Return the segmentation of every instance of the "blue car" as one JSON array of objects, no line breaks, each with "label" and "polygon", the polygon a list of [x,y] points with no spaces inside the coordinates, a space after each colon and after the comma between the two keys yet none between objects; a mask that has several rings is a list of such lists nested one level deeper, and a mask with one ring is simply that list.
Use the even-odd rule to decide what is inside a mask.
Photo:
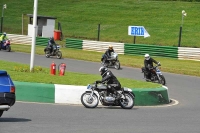
[{"label": "blue car", "polygon": [[0,71],[0,117],[1,117],[4,111],[8,111],[10,108],[10,107],[14,105],[16,100],[15,91],[15,86],[12,80],[8,74],[7,75],[7,71],[1,70]]}]

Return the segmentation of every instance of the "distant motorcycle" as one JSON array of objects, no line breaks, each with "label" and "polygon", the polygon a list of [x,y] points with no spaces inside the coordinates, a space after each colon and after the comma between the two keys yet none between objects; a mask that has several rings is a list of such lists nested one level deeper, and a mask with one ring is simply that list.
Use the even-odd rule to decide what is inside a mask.
[{"label": "distant motorcycle", "polygon": [[111,52],[111,57],[106,59],[105,57],[102,62],[102,63],[104,67],[113,67],[114,65],[115,69],[120,69],[120,63],[118,59],[118,54],[114,52]]},{"label": "distant motorcycle", "polygon": [[50,56],[55,56],[59,59],[63,58],[62,57],[62,52],[60,50],[60,46],[58,45],[54,46],[56,45],[53,45],[53,52],[51,52],[51,48],[47,46],[44,50],[45,54],[45,55],[48,59]]},{"label": "distant motorcycle", "polygon": [[12,51],[11,50],[10,41],[10,39],[9,39],[5,41],[0,44],[0,50],[4,50],[8,52]]},{"label": "distant motorcycle", "polygon": [[[151,80],[150,78],[151,82],[156,82],[160,84],[165,85],[166,83],[165,77],[164,76],[159,69],[159,68],[157,67],[161,65],[156,65],[156,66],[150,69],[151,73]],[[142,73],[144,73],[144,77],[146,80],[146,72],[144,66],[142,69]]]},{"label": "distant motorcycle", "polygon": [[[134,100],[135,96],[131,89],[127,88],[121,88],[121,90],[118,90],[118,94],[119,93],[122,95],[121,98],[117,99],[115,94],[109,92],[108,90],[108,86],[102,83],[101,84],[97,84],[95,81],[95,83],[91,85],[89,83],[87,87],[88,91],[84,92],[81,96],[81,103],[87,108],[94,108],[98,106],[99,100],[103,106],[121,106],[121,108],[126,109],[132,109],[134,105]],[[97,94],[98,92],[99,96],[98,98]]]}]

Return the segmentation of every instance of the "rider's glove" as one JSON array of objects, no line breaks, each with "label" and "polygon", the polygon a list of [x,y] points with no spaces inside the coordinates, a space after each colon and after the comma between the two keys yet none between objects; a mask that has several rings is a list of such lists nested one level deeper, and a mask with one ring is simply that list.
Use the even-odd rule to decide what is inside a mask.
[{"label": "rider's glove", "polygon": [[157,65],[160,66],[161,66],[160,62],[158,62]]}]

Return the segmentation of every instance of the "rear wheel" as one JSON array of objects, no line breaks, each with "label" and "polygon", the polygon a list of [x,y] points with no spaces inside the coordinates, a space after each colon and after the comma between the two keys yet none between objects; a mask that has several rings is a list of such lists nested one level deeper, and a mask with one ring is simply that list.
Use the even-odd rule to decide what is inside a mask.
[{"label": "rear wheel", "polygon": [[82,94],[81,99],[81,103],[87,108],[93,108],[97,107],[97,106],[99,102],[98,96],[94,93],[91,97],[91,92],[86,92]]},{"label": "rear wheel", "polygon": [[50,50],[48,48],[46,51],[45,49],[45,54],[46,58],[49,58],[50,56]]},{"label": "rear wheel", "polygon": [[134,97],[129,93],[125,93],[120,100],[120,106],[124,109],[132,109],[134,105]]},{"label": "rear wheel", "polygon": [[0,110],[0,117],[1,117],[4,111],[2,110]]}]

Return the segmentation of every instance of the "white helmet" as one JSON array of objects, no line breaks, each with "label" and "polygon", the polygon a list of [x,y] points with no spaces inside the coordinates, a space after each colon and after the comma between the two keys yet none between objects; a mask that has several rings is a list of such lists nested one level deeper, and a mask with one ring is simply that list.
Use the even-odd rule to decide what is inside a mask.
[{"label": "white helmet", "polygon": [[109,49],[112,50],[113,48],[113,46],[111,45],[109,45]]},{"label": "white helmet", "polygon": [[144,54],[145,60],[149,60],[150,59],[150,55],[149,54],[145,54],[145,56]]}]

